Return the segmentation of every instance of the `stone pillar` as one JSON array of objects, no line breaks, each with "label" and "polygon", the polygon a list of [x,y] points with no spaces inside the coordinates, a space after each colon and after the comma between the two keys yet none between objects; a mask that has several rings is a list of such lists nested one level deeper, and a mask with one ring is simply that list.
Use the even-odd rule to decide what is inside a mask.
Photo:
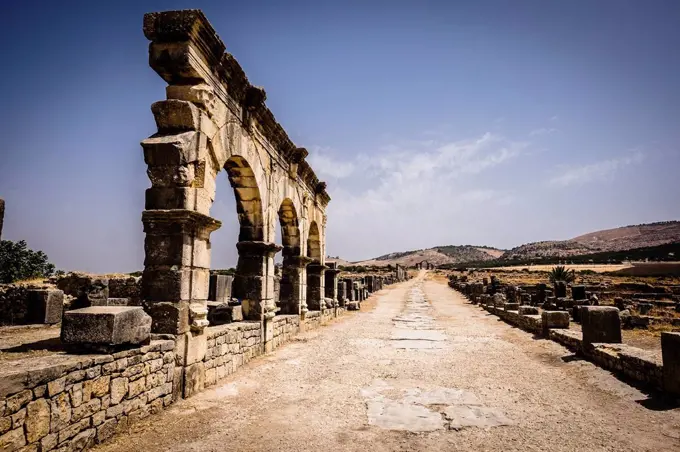
[{"label": "stone pillar", "polygon": [[318,263],[312,263],[307,266],[307,305],[309,310],[321,311],[321,310],[325,309],[325,303],[324,299],[325,295],[325,288],[324,273],[328,267],[317,262]]},{"label": "stone pillar", "polygon": [[207,324],[207,304],[209,284],[210,254],[210,234],[221,226],[220,222],[206,215],[183,209],[172,210],[146,210],[142,216],[144,226],[146,258],[142,281],[142,296],[145,308],[152,318],[152,329],[153,333],[180,334],[187,333],[190,329],[200,333]]},{"label": "stone pillar", "polygon": [[333,300],[333,307],[339,306],[338,297],[338,275],[341,271],[337,269],[337,264],[335,263],[328,264],[329,268],[324,272],[325,278],[325,298]]},{"label": "stone pillar", "polygon": [[620,318],[620,314],[617,308],[609,306],[581,306],[580,313],[582,325],[583,344],[602,343],[622,343],[622,339]]},{"label": "stone pillar", "polygon": [[338,291],[337,293],[339,305],[340,307],[344,307],[347,299],[347,293],[346,289],[347,285],[345,281],[346,280],[341,280],[339,281],[338,282]]},{"label": "stone pillar", "polygon": [[233,297],[238,298],[242,303],[244,319],[255,320],[269,319],[274,317],[277,309],[274,297],[274,255],[283,248],[273,243],[254,241],[243,241],[236,243],[239,254],[232,290]]},{"label": "stone pillar", "polygon": [[676,332],[661,332],[661,339],[663,366],[663,382],[664,390],[676,395],[680,395],[680,333]]},{"label": "stone pillar", "polygon": [[1,241],[3,227],[5,208],[5,203],[4,199],[0,198],[0,239]]},{"label": "stone pillar", "polygon": [[355,301],[353,282],[351,278],[346,278],[343,280],[345,283],[346,289],[346,300],[349,301]]},{"label": "stone pillar", "polygon": [[306,267],[312,260],[303,256],[288,256],[284,254],[282,273],[280,298],[281,314],[293,314],[302,315],[307,312],[306,295]]}]

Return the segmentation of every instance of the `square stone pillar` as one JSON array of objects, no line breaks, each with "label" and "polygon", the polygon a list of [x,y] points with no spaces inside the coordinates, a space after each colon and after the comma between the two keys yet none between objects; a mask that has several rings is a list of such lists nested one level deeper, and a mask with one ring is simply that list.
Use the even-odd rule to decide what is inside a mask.
[{"label": "square stone pillar", "polygon": [[152,319],[152,332],[178,335],[193,330],[199,333],[207,324],[207,303],[209,284],[210,254],[210,234],[221,226],[220,222],[210,217],[191,210],[175,209],[177,210],[148,210],[143,212],[142,218],[145,234],[145,258],[142,282],[142,295],[145,309]]},{"label": "square stone pillar", "polygon": [[312,260],[304,256],[287,256],[284,254],[282,269],[282,275],[280,293],[281,314],[293,314],[302,315],[307,312],[306,295],[306,267]]},{"label": "square stone pillar", "polygon": [[335,268],[335,262],[330,267],[330,268],[325,271],[325,298],[332,299],[333,307],[337,307],[339,305],[338,296],[338,274],[341,272]]},{"label": "square stone pillar", "polygon": [[324,278],[325,278],[324,273],[328,267],[318,263],[312,263],[307,266],[307,305],[309,310],[321,311],[321,310],[325,309],[325,291],[324,287],[325,283]]},{"label": "square stone pillar", "polygon": [[237,248],[239,252],[239,256],[232,288],[232,296],[241,300],[244,319],[253,320],[259,320],[273,318],[277,310],[274,292],[274,256],[282,247],[273,243],[257,241],[242,241],[237,243]]},{"label": "square stone pillar", "polygon": [[584,344],[601,343],[622,343],[620,316],[619,310],[611,306],[582,306],[580,312],[582,327],[582,335]]},{"label": "square stone pillar", "polygon": [[346,289],[345,287],[346,293],[346,300],[349,301],[355,301],[355,296],[353,282],[351,278],[347,278],[342,280],[345,282]]},{"label": "square stone pillar", "polygon": [[680,333],[676,332],[661,332],[661,340],[663,364],[663,380],[664,390],[670,393],[680,396]]},{"label": "square stone pillar", "polygon": [[337,292],[338,302],[340,307],[344,307],[347,299],[347,284],[344,280],[340,280],[338,281]]}]

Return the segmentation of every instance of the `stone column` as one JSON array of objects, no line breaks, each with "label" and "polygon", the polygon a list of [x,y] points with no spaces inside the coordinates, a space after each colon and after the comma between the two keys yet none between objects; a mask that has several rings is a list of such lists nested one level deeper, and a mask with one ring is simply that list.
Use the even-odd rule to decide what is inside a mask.
[{"label": "stone column", "polygon": [[293,314],[302,315],[307,312],[306,295],[306,267],[312,260],[303,256],[287,256],[284,254],[282,273],[280,298],[281,314]]},{"label": "stone column", "polygon": [[148,210],[143,212],[142,219],[144,225],[146,258],[142,281],[142,296],[145,308],[153,319],[152,328],[153,333],[180,334],[187,333],[190,329],[200,333],[207,324],[207,303],[209,283],[210,255],[210,234],[221,226],[220,222],[206,215],[183,209],[174,210]]},{"label": "stone column", "polygon": [[343,280],[345,284],[345,293],[346,301],[353,301],[355,300],[353,287],[353,283],[351,278],[345,278]]},{"label": "stone column", "polygon": [[0,198],[0,239],[1,241],[3,227],[5,208],[5,203],[4,199]]},{"label": "stone column", "polygon": [[325,303],[324,299],[325,293],[324,284],[325,286],[324,273],[328,267],[319,263],[312,263],[307,266],[307,305],[309,310],[322,311],[325,307]]},{"label": "stone column", "polygon": [[338,281],[337,291],[337,295],[339,304],[340,307],[344,307],[347,299],[346,290],[347,285],[345,281],[346,280],[342,280]]},{"label": "stone column", "polygon": [[338,300],[338,275],[341,271],[334,267],[336,267],[335,263],[329,265],[330,268],[325,271],[325,299],[332,299],[333,307],[337,307],[339,305]]},{"label": "stone column", "polygon": [[244,319],[255,320],[269,319],[274,317],[277,309],[274,297],[274,256],[282,247],[273,243],[254,241],[242,241],[237,243],[237,248],[239,252],[239,256],[232,288],[232,296],[241,300]]}]

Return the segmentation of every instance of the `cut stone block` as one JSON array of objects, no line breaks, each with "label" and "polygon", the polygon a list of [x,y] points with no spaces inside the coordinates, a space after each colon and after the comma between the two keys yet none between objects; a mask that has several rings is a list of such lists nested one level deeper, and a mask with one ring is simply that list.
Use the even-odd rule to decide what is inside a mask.
[{"label": "cut stone block", "polygon": [[209,290],[208,300],[226,303],[231,299],[233,276],[229,275],[210,275]]},{"label": "cut stone block", "polygon": [[145,313],[141,307],[103,306],[95,306],[69,311],[64,314],[61,332],[61,339],[64,344],[70,346],[81,346],[85,348],[114,348],[145,343],[149,341],[151,329],[151,317]]},{"label": "cut stone block", "polygon": [[208,311],[208,320],[211,325],[217,325],[240,321],[244,320],[243,319],[242,307],[239,305],[231,305],[224,303],[210,301],[207,303]]},{"label": "cut stone block", "polygon": [[586,298],[586,287],[583,285],[574,285],[576,286],[572,286],[572,296],[573,300],[577,301],[580,300],[585,300]]},{"label": "cut stone block", "polygon": [[620,316],[619,310],[616,307],[606,306],[582,306],[580,312],[584,343],[622,343]]},{"label": "cut stone block", "polygon": [[518,311],[519,315],[538,315],[539,311],[537,307],[529,306],[519,306]]},{"label": "cut stone block", "polygon": [[27,310],[27,323],[34,323],[55,324],[61,322],[63,309],[64,292],[60,290],[40,289],[32,289],[28,291]]},{"label": "cut stone block", "polygon": [[541,316],[542,320],[542,324],[543,332],[545,335],[549,334],[549,329],[560,329],[569,328],[570,316],[568,312],[564,311],[543,311]]},{"label": "cut stone block", "polygon": [[661,340],[663,364],[663,378],[664,390],[673,394],[680,395],[680,333],[676,332],[661,332]]},{"label": "cut stone block", "polygon": [[505,303],[504,306],[504,310],[507,311],[518,311],[519,307],[519,303]]}]

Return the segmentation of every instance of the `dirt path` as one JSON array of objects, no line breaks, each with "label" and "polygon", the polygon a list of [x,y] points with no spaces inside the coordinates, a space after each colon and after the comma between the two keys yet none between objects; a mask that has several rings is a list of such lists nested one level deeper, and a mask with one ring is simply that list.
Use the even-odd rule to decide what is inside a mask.
[{"label": "dirt path", "polygon": [[269,355],[255,360],[219,385],[134,426],[129,435],[119,437],[97,450],[192,451],[411,451],[415,450],[526,451],[653,451],[680,450],[680,410],[653,411],[640,403],[647,397],[589,363],[568,358],[571,353],[551,341],[535,340],[531,335],[511,327],[471,305],[443,284],[421,275],[417,278],[377,293],[376,308],[309,333]]}]

